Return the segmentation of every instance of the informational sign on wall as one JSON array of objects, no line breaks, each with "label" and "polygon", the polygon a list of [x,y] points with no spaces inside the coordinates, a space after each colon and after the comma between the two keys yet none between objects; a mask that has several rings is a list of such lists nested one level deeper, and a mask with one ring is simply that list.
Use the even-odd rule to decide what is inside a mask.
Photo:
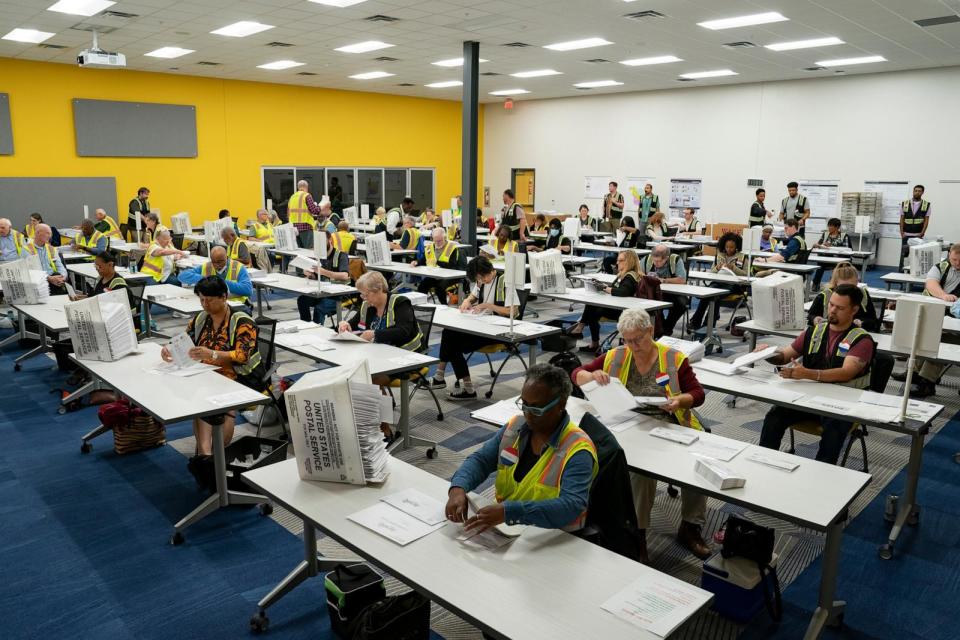
[{"label": "informational sign on wall", "polygon": [[821,218],[826,219],[835,217],[839,214],[840,197],[838,180],[800,180],[798,191],[807,198],[807,204],[811,212],[811,218]]},{"label": "informational sign on wall", "polygon": [[671,179],[670,206],[671,209],[677,209],[690,208],[699,209],[701,205],[702,183],[702,179]]},{"label": "informational sign on wall", "polygon": [[609,183],[614,179],[610,176],[585,176],[585,183],[584,198],[597,198],[602,199],[608,192]]},{"label": "informational sign on wall", "polygon": [[[879,221],[884,224],[894,224],[899,225],[900,211],[900,206],[903,201],[909,199],[912,194],[908,181],[876,181],[864,181],[864,192],[882,193],[882,212]],[[895,237],[899,237],[899,227],[897,233]]]},{"label": "informational sign on wall", "polygon": [[628,177],[624,179],[624,184],[620,185],[620,191],[624,196],[626,210],[635,210],[639,209],[642,196],[644,192],[644,185],[653,183],[653,177]]}]

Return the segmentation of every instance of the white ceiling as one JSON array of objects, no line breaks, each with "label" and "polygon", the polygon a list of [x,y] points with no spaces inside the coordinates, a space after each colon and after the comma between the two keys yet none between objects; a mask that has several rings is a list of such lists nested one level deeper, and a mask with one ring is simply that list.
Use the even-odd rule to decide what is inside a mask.
[{"label": "white ceiling", "polygon": [[[527,99],[830,76],[839,70],[804,71],[820,60],[878,54],[889,61],[838,69],[849,74],[960,65],[960,22],[921,29],[913,21],[960,13],[960,0],[542,0],[369,0],[345,9],[298,0],[120,0],[107,10],[137,15],[131,19],[98,15],[87,18],[46,11],[56,0],[0,0],[0,36],[17,27],[56,32],[45,44],[67,46],[63,50],[0,40],[0,56],[73,64],[80,49],[90,48],[91,34],[71,27],[98,25],[115,29],[100,36],[100,48],[126,54],[128,68],[148,71],[359,90],[459,100],[461,88],[430,89],[423,84],[460,78],[462,69],[435,67],[430,62],[461,56],[463,40],[480,41],[481,71],[503,74],[479,79],[483,101],[503,100],[487,92],[515,88],[528,89]],[[699,21],[777,10],[790,21],[714,32],[695,26]],[[761,47],[765,44],[836,35],[845,45],[777,53]],[[245,38],[218,37],[209,32],[242,19],[274,24],[276,28]],[[612,41],[612,45],[567,52],[544,50],[542,45],[595,36]],[[366,54],[344,54],[333,49],[364,40],[382,40],[396,46]],[[738,76],[678,83],[678,74],[730,67]],[[677,55],[684,62],[642,67],[626,67],[617,61],[658,55]],[[142,54],[167,45],[197,50],[173,61],[146,57]],[[564,74],[530,79],[511,78],[509,73],[550,67]],[[573,83],[610,79],[625,83],[621,86],[584,91],[573,88]],[[260,70],[256,65],[289,58],[306,65],[283,71]],[[393,77],[364,81],[348,79],[349,75],[378,70],[394,73]],[[667,17],[638,21],[622,17],[629,12],[656,10]],[[759,46],[751,49],[727,49],[724,43],[747,40]],[[376,13],[400,19],[392,23],[365,21]],[[517,41],[533,45],[527,49],[502,46]],[[277,41],[295,45],[283,48],[266,46]],[[375,62],[380,55],[399,59],[393,62]],[[201,61],[219,62],[219,66],[197,65]],[[595,58],[612,61],[607,63],[585,62]]]}]

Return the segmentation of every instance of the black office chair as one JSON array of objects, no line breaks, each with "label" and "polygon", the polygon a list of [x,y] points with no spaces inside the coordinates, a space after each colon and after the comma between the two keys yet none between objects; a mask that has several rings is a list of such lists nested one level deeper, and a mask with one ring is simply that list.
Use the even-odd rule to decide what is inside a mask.
[{"label": "black office chair", "polygon": [[[425,366],[408,374],[414,385],[409,397],[411,400],[418,390],[422,388],[428,392],[433,400],[437,409],[437,420],[441,421],[445,418],[438,399],[428,379],[429,367]],[[432,328],[433,319],[436,309],[435,307],[423,307],[415,306],[414,311],[417,323],[422,335],[420,353],[426,353],[429,348],[429,341]],[[396,386],[399,386],[399,380],[396,380]],[[390,387],[395,386],[393,380]]]},{"label": "black office chair", "polygon": [[270,400],[270,404],[264,406],[258,421],[256,436],[260,438],[267,406],[273,406],[277,412],[283,433],[283,439],[289,441],[289,434],[283,411],[281,409],[278,395],[274,395],[280,390],[274,390],[270,388],[272,377],[277,369],[275,340],[277,320],[263,316],[258,316],[254,321],[257,326],[258,332],[257,347],[260,355],[263,373],[259,381],[259,385]]},{"label": "black office chair", "polygon": [[142,305],[150,303],[144,299],[144,294],[146,287],[146,281],[127,281],[127,287],[133,297],[135,308],[134,323],[138,330],[138,334],[142,331],[148,330],[148,328],[139,326],[142,312]]},{"label": "black office chair", "polygon": [[809,257],[811,253],[812,249],[808,248],[800,250],[797,254],[797,258],[794,263],[797,264],[807,264]]}]

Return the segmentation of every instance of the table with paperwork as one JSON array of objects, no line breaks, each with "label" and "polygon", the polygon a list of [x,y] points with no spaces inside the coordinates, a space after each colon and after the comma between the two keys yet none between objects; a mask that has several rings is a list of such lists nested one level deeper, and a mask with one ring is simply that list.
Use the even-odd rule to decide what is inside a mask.
[{"label": "table with paperwork", "polygon": [[[124,396],[159,422],[167,425],[215,414],[219,414],[269,402],[266,396],[211,370],[187,377],[153,373],[148,370],[163,363],[160,354],[161,344],[154,342],[140,343],[139,351],[112,362],[81,360],[71,354],[71,360],[98,379]],[[213,452],[217,491],[177,523],[170,542],[179,545],[183,540],[183,530],[220,508],[235,504],[261,504],[268,501],[263,496],[230,490],[227,486],[223,431],[222,424],[212,426]],[[91,449],[88,441],[110,430],[102,424],[82,438],[81,451],[87,452]]]},{"label": "table with paperwork", "polygon": [[349,519],[350,515],[397,491],[413,488],[444,502],[449,486],[448,481],[392,457],[389,462],[390,477],[382,484],[361,486],[337,483],[300,481],[294,459],[243,473],[244,480],[304,521],[304,559],[289,575],[258,603],[259,611],[254,618],[266,622],[265,610],[303,581],[331,568],[339,561],[317,556],[316,528],[427,597],[497,639],[536,640],[578,640],[591,637],[607,639],[652,640],[660,637],[603,611],[600,605],[637,578],[652,577],[685,587],[684,583],[560,530],[527,527],[511,544],[494,551],[469,549],[456,539],[460,527],[452,523],[403,547]]},{"label": "table with paperwork", "polygon": [[396,273],[405,276],[415,276],[434,279],[440,281],[441,284],[449,282],[461,283],[466,277],[466,271],[457,269],[450,269],[441,267],[413,266],[406,263],[399,262],[388,265],[383,265],[367,264],[367,269],[389,273]]},{"label": "table with paperwork", "polygon": [[48,337],[56,341],[59,334],[68,331],[68,326],[64,306],[71,301],[67,295],[49,296],[47,303],[41,304],[10,304],[18,313],[19,330],[9,337],[0,342],[0,348],[27,336],[25,321],[28,318],[36,322],[39,328],[39,345],[14,359],[14,371],[20,371],[23,362],[53,349],[48,343]]},{"label": "table with paperwork", "polygon": [[311,296],[317,298],[336,298],[336,321],[340,321],[342,316],[341,301],[343,297],[358,295],[358,290],[348,284],[323,280],[318,285],[318,280],[295,276],[283,273],[272,273],[252,278],[251,281],[256,290],[258,315],[263,315],[263,294],[265,289],[274,289]]},{"label": "table with paperwork", "polygon": [[578,288],[567,288],[565,293],[550,293],[538,292],[537,295],[556,300],[587,305],[592,305],[604,308],[621,310],[640,308],[650,312],[666,309],[672,307],[670,302],[659,301],[633,297],[616,297],[609,294],[588,291],[583,287]]},{"label": "table with paperwork", "polygon": [[[170,337],[162,333],[151,329],[151,307],[155,305],[169,310],[173,312],[192,316],[203,310],[200,300],[192,288],[186,288],[181,286],[164,283],[151,285],[144,289],[143,298],[150,303],[143,305],[145,325],[142,329],[141,339],[156,336],[165,338]],[[241,302],[227,301],[230,308],[234,310],[246,311],[247,305]],[[186,321],[182,326],[186,329]]]},{"label": "table with paperwork", "polygon": [[[834,600],[842,534],[849,506],[870,482],[872,476],[861,472],[759,447],[709,433],[698,434],[707,442],[742,450],[724,463],[747,481],[742,488],[722,490],[700,477],[694,472],[696,458],[686,446],[650,435],[651,429],[667,424],[652,417],[637,414],[631,425],[616,430],[613,434],[623,449],[630,469],[644,475],[682,487],[690,487],[710,497],[827,534],[823,557],[819,603],[804,637],[809,640],[819,637],[822,628],[842,615],[844,602]],[[566,406],[571,418],[577,424],[585,413],[598,413],[587,400],[570,397]],[[754,453],[797,464],[797,468],[790,472],[748,460]]]},{"label": "table with paperwork", "polygon": [[917,285],[924,286],[926,279],[925,275],[912,275],[907,273],[897,272],[892,272],[881,275],[881,279],[885,284],[886,288],[889,289],[895,284],[901,289],[905,291],[909,291],[913,285]]},{"label": "table with paperwork", "polygon": [[[593,251],[598,252],[613,253],[615,254],[628,249],[622,247],[606,244],[601,244],[585,242],[576,243],[573,248],[575,252]],[[641,248],[633,248],[633,250],[638,256],[642,257],[650,254],[652,250]]]},{"label": "table with paperwork", "polygon": [[[68,272],[74,274],[78,277],[88,280],[96,281],[100,279],[100,275],[96,270],[94,262],[84,262],[65,265]],[[117,268],[115,272],[129,282],[138,283],[145,283],[153,278],[151,275],[141,272],[132,272],[124,268]]]}]

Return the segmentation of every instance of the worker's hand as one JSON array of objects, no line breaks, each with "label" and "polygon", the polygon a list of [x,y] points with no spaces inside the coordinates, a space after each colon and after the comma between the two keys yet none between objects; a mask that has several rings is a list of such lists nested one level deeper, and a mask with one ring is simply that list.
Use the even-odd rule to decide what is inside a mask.
[{"label": "worker's hand", "polygon": [[679,400],[677,397],[671,397],[668,402],[660,406],[661,410],[667,413],[671,414],[675,412],[681,408]]},{"label": "worker's hand", "polygon": [[854,319],[856,320],[853,320],[853,324],[857,327],[862,327],[862,320],[858,319]]},{"label": "worker's hand", "polygon": [[197,361],[212,360],[214,352],[210,349],[206,347],[195,346],[189,350],[188,354],[190,358]]},{"label": "worker's hand", "polygon": [[603,289],[604,292],[608,294],[612,294],[612,287],[608,286],[605,286]]},{"label": "worker's hand", "polygon": [[796,360],[791,365],[781,368],[780,373],[780,377],[787,379],[809,379],[812,377],[808,374],[811,370],[799,364],[795,364]]},{"label": "worker's hand", "polygon": [[414,260],[410,262],[410,266],[414,267],[418,266],[418,262],[415,260]]},{"label": "worker's hand", "polygon": [[304,274],[307,279],[317,279],[318,277],[316,271],[304,271]]},{"label": "worker's hand", "polygon": [[824,318],[820,316],[817,316],[813,318],[813,325],[817,325],[823,322]]},{"label": "worker's hand", "polygon": [[468,299],[466,299],[460,304],[459,309],[462,312],[466,312],[470,310],[472,306],[472,302]]},{"label": "worker's hand", "polygon": [[760,343],[762,344],[758,344],[754,349],[753,352],[758,352],[768,348],[770,346],[764,343]]},{"label": "worker's hand", "polygon": [[373,330],[367,330],[358,335],[363,340],[370,342],[374,342],[374,335],[375,335]]},{"label": "worker's hand", "polygon": [[464,529],[465,532],[474,532],[479,533],[491,527],[501,524],[505,521],[505,510],[503,504],[499,503],[481,508],[478,513],[474,516],[465,520]]},{"label": "worker's hand", "polygon": [[167,346],[163,346],[160,353],[163,361],[168,363],[173,361],[172,356]]},{"label": "worker's hand", "polygon": [[610,382],[610,377],[608,373],[602,370],[598,370],[591,373],[594,382],[595,380],[599,385],[604,386]]},{"label": "worker's hand", "polygon": [[445,515],[448,520],[458,523],[463,523],[467,516],[468,506],[466,492],[460,487],[452,487],[448,493],[448,500],[445,509]]},{"label": "worker's hand", "polygon": [[47,278],[49,283],[55,286],[62,286],[65,280],[65,278],[61,275],[52,275]]},{"label": "worker's hand", "polygon": [[950,302],[956,302],[958,298],[957,297],[956,295],[950,294],[946,294],[941,298],[945,301]]},{"label": "worker's hand", "polygon": [[344,332],[348,332],[352,330],[351,325],[345,321],[341,321],[338,325],[338,332],[342,333]]}]

